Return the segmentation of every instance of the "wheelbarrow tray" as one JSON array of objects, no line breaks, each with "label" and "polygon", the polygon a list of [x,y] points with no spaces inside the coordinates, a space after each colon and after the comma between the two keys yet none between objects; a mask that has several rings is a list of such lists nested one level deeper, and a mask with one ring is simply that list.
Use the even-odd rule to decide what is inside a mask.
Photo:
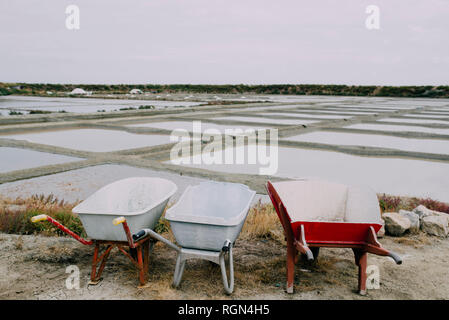
[{"label": "wheelbarrow tray", "polygon": [[135,233],[144,228],[153,229],[160,218],[171,196],[176,192],[177,188],[175,184],[168,180],[159,178],[143,177],[134,177],[120,180],[107,185],[99,190],[71,210],[79,216],[89,238],[97,240],[122,241],[127,241],[126,235],[121,229],[114,226],[111,222],[114,219],[122,216],[126,217],[131,234]]},{"label": "wheelbarrow tray", "polygon": [[301,226],[303,225],[306,242],[310,245],[314,244],[324,246],[348,246],[366,243],[367,234],[372,226],[376,234],[382,226],[381,224],[369,223],[332,222],[324,222],[296,221],[294,222],[290,222],[295,238],[300,238]]},{"label": "wheelbarrow tray", "polygon": [[[376,233],[383,226],[375,221],[380,221],[380,211],[373,216],[367,217],[368,222],[333,221],[314,221],[297,219],[293,220],[289,212],[289,207],[286,206],[275,186],[271,182],[267,182],[267,187],[268,193],[281,222],[285,228],[292,230],[295,239],[300,239],[302,236],[309,245],[316,244],[333,246],[340,245],[353,245],[366,243],[367,234],[372,226]],[[377,200],[369,199],[377,202]],[[288,226],[283,224],[288,224]]]},{"label": "wheelbarrow tray", "polygon": [[[181,246],[178,251],[173,284],[176,288],[180,284],[187,259],[200,259],[207,260],[220,266],[224,288],[227,294],[232,294],[234,286],[234,276],[232,248],[243,226],[253,199],[256,193],[245,185],[233,183],[215,182],[210,181],[201,183],[195,186],[189,186],[185,191],[176,205],[168,209],[165,217],[169,222],[177,243]],[[226,259],[228,261],[229,279],[227,275]]]},{"label": "wheelbarrow tray", "polygon": [[170,223],[171,228],[178,244],[182,247],[194,249],[214,251],[221,251],[226,240],[234,243],[240,233],[243,226],[255,193],[246,186],[242,184],[215,182],[203,182],[196,186],[189,186],[185,191],[176,205],[168,209],[165,217]]}]

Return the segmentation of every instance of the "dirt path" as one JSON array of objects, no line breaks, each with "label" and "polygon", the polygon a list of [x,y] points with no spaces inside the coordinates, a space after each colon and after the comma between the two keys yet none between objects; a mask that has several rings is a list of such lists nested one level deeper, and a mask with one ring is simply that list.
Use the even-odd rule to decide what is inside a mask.
[{"label": "dirt path", "polygon": [[[23,236],[0,234],[0,299],[230,299],[409,299],[449,299],[449,240],[426,237],[422,234],[414,237],[381,239],[382,245],[402,255],[404,262],[398,267],[391,259],[370,255],[367,263],[379,266],[381,286],[379,290],[369,290],[367,296],[363,297],[355,293],[357,285],[357,270],[353,262],[352,250],[346,249],[322,249],[317,265],[310,265],[300,262],[296,274],[296,292],[292,295],[284,294],[285,272],[284,244],[272,240],[238,241],[235,250],[236,289],[231,297],[226,296],[222,287],[219,268],[211,263],[193,260],[188,262],[181,286],[177,290],[171,287],[175,258],[175,253],[158,242],[151,256],[149,285],[141,290],[137,288],[136,271],[123,255],[114,252],[103,274],[104,279],[98,286],[88,286],[92,248],[80,244],[73,239],[37,236]],[[79,266],[81,276],[80,289],[67,290],[65,283],[68,276],[65,272],[69,265]]]}]

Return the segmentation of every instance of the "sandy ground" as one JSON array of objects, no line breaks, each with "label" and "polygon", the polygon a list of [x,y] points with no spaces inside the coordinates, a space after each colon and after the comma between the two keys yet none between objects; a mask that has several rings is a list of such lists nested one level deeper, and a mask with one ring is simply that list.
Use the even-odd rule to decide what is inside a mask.
[{"label": "sandy ground", "polygon": [[[151,254],[149,282],[145,288],[138,289],[137,273],[128,259],[117,251],[113,252],[103,274],[103,280],[96,286],[88,286],[92,249],[68,238],[36,236],[0,235],[0,299],[449,299],[449,239],[429,238],[423,234],[401,238],[386,237],[380,240],[384,246],[402,255],[404,261],[402,265],[397,265],[389,258],[369,255],[368,265],[378,265],[380,272],[380,289],[369,290],[367,296],[361,296],[356,293],[357,283],[357,271],[351,249],[322,249],[318,261],[315,265],[300,261],[296,269],[296,289],[294,294],[289,295],[284,292],[285,277],[285,244],[273,240],[237,241],[234,254],[235,262],[236,289],[231,297],[224,293],[218,266],[204,261],[192,260],[188,262],[182,283],[178,289],[171,288],[171,284],[175,262],[175,252],[168,249],[160,243],[156,244]],[[65,269],[71,265],[76,265],[80,270],[80,289],[66,289],[66,280],[69,275]]]}]

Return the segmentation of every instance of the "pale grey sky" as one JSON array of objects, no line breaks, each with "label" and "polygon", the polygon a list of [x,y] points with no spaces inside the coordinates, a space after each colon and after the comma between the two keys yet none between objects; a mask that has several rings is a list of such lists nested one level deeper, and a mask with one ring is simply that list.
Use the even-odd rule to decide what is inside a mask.
[{"label": "pale grey sky", "polygon": [[[290,83],[401,85],[449,85],[449,0],[342,0],[338,1],[274,0],[128,0],[0,0],[0,82],[100,83],[206,83],[219,84],[236,83],[257,84]],[[75,4],[80,8],[80,30],[69,30],[65,27],[66,5]],[[364,11],[368,5],[377,5],[380,9],[380,30],[369,30],[364,26],[367,15]]]}]

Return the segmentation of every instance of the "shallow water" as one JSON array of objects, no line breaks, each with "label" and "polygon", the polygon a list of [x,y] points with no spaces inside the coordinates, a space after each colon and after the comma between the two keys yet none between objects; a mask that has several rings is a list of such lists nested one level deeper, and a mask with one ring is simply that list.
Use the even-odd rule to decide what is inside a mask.
[{"label": "shallow water", "polygon": [[398,105],[386,105],[378,104],[374,102],[374,103],[359,104],[355,104],[347,105],[344,107],[353,108],[364,108],[371,109],[369,108],[383,110],[387,111],[402,110],[404,110],[413,109],[418,107],[421,105],[416,105],[412,104],[404,106]]},{"label": "shallow water", "polygon": [[[447,115],[438,115],[420,114],[406,114],[405,117],[410,118],[419,118],[417,119],[424,118],[432,118],[445,119],[449,119],[449,114]],[[437,121],[439,121],[438,119]]]},{"label": "shallow water", "polygon": [[59,164],[68,162],[72,162],[82,160],[81,158],[72,157],[61,155],[36,151],[17,148],[4,147],[0,147],[0,172],[3,173],[16,170],[20,170],[32,168],[41,166]]},{"label": "shallow water", "polygon": [[[379,158],[361,157],[334,152],[310,150],[294,148],[279,147],[278,169],[274,176],[289,178],[318,178],[353,185],[363,185],[373,188],[376,192],[407,196],[430,197],[443,201],[449,201],[449,164],[445,163],[416,160],[387,158]],[[259,174],[259,168],[268,165],[237,165],[213,164],[209,165],[201,164],[182,164],[185,166],[196,167],[223,172],[247,174]],[[219,155],[223,156],[223,151],[219,151]],[[196,155],[197,160],[202,156]],[[245,147],[239,147],[241,151]]]},{"label": "shallow water", "polygon": [[386,110],[388,111],[392,109],[394,110],[398,108],[395,107],[381,106],[375,103],[363,105],[357,103],[351,104],[346,103],[344,104],[317,104],[313,107],[316,108],[332,110],[341,110],[354,109],[354,111],[358,111],[362,112],[367,111],[374,111],[378,112],[379,111]]},{"label": "shallow water", "polygon": [[237,109],[224,106],[220,110],[227,111],[231,110],[241,112],[245,112],[252,111],[250,112],[257,111],[263,111],[276,109],[285,110],[295,110],[299,107],[295,105],[275,105],[273,106],[257,107],[253,107],[241,108]]},{"label": "shallow water", "polygon": [[[193,121],[165,121],[161,122],[157,122],[147,123],[128,125],[130,127],[147,127],[163,129],[170,130],[183,129],[192,132],[193,130]],[[241,130],[250,129],[255,129],[253,130],[262,129],[266,129],[271,126],[266,126],[234,125],[225,125],[212,123],[201,121],[201,131],[209,129],[217,129],[223,133],[227,129],[243,129]]]},{"label": "shallow water", "polygon": [[[314,114],[298,113],[289,113],[273,112],[271,113],[260,113],[260,115],[267,116],[267,117],[274,116],[282,116],[295,118],[296,117],[307,117],[321,119],[336,119],[351,118],[351,116],[333,115],[318,115]],[[280,119],[276,119],[276,121],[278,120]]]},{"label": "shallow water", "polygon": [[449,121],[438,120],[424,119],[419,119],[409,118],[411,119],[405,118],[386,118],[384,119],[376,121],[380,123],[385,122],[396,122],[409,123],[428,124],[436,123],[437,124],[444,124],[449,125]]},{"label": "shallow water", "polygon": [[[301,113],[301,111],[314,112],[320,112],[334,114],[339,114],[344,113],[349,115],[345,116],[348,117],[351,115],[357,116],[360,115],[373,115],[379,113],[377,112],[367,112],[349,111],[350,110],[347,111],[343,109],[339,110],[331,109],[327,110],[329,109],[324,110],[320,109],[321,110],[312,109],[306,108],[308,109],[297,109],[298,113]],[[324,114],[320,114],[323,115],[324,117]]]},{"label": "shallow water", "polygon": [[0,97],[0,109],[5,108],[12,108],[20,110],[39,110],[57,112],[63,110],[67,112],[83,113],[96,112],[99,110],[111,111],[131,107],[137,108],[142,105],[152,105],[158,108],[181,106],[186,107],[201,104],[201,102],[177,101],[149,100],[112,99],[82,98],[37,97],[13,96],[7,96],[5,97]]},{"label": "shallow water", "polygon": [[432,112],[430,111],[443,112],[449,112],[449,103],[448,106],[440,108],[432,108],[426,111]]},{"label": "shallow water", "polygon": [[370,134],[345,133],[341,132],[327,132],[312,132],[285,138],[285,140],[311,142],[339,145],[351,145],[389,148],[401,150],[443,154],[449,154],[449,140],[412,139],[390,136]]},{"label": "shallow water", "polygon": [[419,114],[426,114],[430,116],[432,114],[438,117],[440,116],[444,116],[449,117],[449,109],[447,112],[439,111],[435,111],[429,110],[431,111],[423,111]]},{"label": "shallow water", "polygon": [[25,140],[36,143],[45,144],[61,147],[69,148],[77,150],[97,152],[105,152],[128,149],[144,147],[170,143],[169,136],[165,135],[158,135],[136,134],[120,131],[96,129],[73,129],[69,130],[38,132],[0,136],[0,137],[21,140]]},{"label": "shallow water", "polygon": [[402,131],[421,132],[438,134],[449,135],[449,129],[428,128],[424,127],[414,126],[397,126],[393,125],[371,124],[356,124],[354,125],[347,126],[343,128],[358,129],[376,130],[383,131]]},{"label": "shallow water", "polygon": [[257,117],[235,116],[227,116],[225,117],[215,117],[214,120],[219,120],[240,121],[255,122],[272,124],[274,127],[277,124],[293,125],[297,125],[308,124],[318,122],[313,120],[291,119],[278,119]]}]

